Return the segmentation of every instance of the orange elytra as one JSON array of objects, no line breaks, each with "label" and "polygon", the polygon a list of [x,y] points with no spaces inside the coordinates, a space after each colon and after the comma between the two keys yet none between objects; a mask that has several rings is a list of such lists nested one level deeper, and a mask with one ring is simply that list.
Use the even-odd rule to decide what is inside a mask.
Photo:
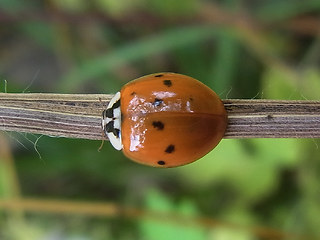
[{"label": "orange elytra", "polygon": [[139,163],[155,167],[174,167],[184,165],[192,162],[204,156],[216,146],[223,137],[227,126],[227,114],[223,104],[217,94],[204,84],[193,78],[184,75],[173,73],[159,73],[145,76],[132,81],[125,85],[112,99],[109,103],[107,108],[103,113],[102,123],[103,129],[113,146],[118,150],[122,149],[124,154],[129,158]]}]

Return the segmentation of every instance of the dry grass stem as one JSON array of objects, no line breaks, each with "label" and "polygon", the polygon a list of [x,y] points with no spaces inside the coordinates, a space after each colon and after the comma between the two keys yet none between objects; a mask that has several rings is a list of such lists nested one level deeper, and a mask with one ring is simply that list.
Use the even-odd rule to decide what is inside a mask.
[{"label": "dry grass stem", "polygon": [[243,230],[252,232],[257,236],[263,239],[313,239],[303,236],[297,235],[266,227],[254,226],[242,226],[235,224],[224,222],[203,216],[201,217],[195,217],[166,212],[156,212],[145,209],[131,208],[125,207],[117,204],[105,202],[85,202],[75,201],[53,200],[32,199],[24,198],[25,199],[17,200],[13,199],[5,200],[0,199],[0,208],[9,211],[18,208],[22,209],[27,212],[40,213],[47,213],[71,215],[81,215],[95,217],[120,217],[136,219],[147,219],[160,222],[172,222],[176,224],[187,225],[191,227],[197,225],[208,228],[224,227],[236,230]]},{"label": "dry grass stem", "polygon": [[[102,131],[101,122],[101,116],[109,101],[113,95],[107,94],[48,94],[40,93],[24,94],[0,93],[0,130],[5,131],[12,131],[41,134],[60,137],[90,139],[99,140],[106,139]],[[224,138],[320,138],[320,101],[310,101],[304,100],[294,101],[272,100],[246,100],[228,99],[223,101],[228,114],[228,118],[229,124]]]}]

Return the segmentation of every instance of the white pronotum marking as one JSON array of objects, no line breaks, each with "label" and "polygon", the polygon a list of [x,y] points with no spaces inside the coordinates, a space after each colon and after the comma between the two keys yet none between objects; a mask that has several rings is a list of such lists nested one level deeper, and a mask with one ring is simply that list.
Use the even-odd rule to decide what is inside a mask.
[{"label": "white pronotum marking", "polygon": [[108,105],[106,110],[104,111],[102,121],[102,126],[105,133],[109,139],[110,142],[115,149],[120,150],[122,149],[121,130],[121,113],[119,101],[120,101],[120,92],[117,92],[113,98],[110,101]]}]

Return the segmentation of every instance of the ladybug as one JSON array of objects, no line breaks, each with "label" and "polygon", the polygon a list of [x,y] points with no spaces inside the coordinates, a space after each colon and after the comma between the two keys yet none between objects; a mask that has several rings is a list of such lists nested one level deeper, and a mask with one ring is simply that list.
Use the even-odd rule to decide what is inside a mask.
[{"label": "ladybug", "polygon": [[102,125],[104,131],[114,148],[118,150],[122,150],[127,157],[139,163],[155,167],[174,167],[184,165],[192,162],[204,156],[218,144],[224,135],[227,125],[227,114],[223,104],[217,94],[204,84],[193,78],[184,75],[173,73],[159,73],[145,76],[132,81],[127,84],[112,98],[107,107],[103,112]]}]

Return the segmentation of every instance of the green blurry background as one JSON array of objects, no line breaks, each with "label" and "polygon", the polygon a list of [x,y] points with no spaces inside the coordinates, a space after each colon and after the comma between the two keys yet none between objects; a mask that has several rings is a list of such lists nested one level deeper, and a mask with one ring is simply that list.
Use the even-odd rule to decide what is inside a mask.
[{"label": "green blurry background", "polygon": [[[18,133],[2,132],[0,136],[0,204],[5,200],[17,199],[22,204],[31,199],[37,202],[31,211],[18,206],[11,209],[0,208],[0,239],[9,240],[42,239],[118,239],[123,240],[136,239],[155,240],[162,239],[209,240],[296,239],[302,234],[307,239],[320,239],[320,153],[318,140],[294,139],[269,139],[223,140],[217,148],[202,159],[192,164],[174,169],[156,169],[133,163],[106,143],[99,153],[100,141],[57,138]],[[320,0],[314,0],[220,0],[215,1],[193,0],[37,0],[0,0],[0,92],[106,93],[115,93],[125,83],[143,75],[164,71],[178,72],[197,78],[212,88],[223,98],[320,99],[320,93],[320,17]],[[46,206],[50,200],[57,200],[50,212]],[[69,205],[61,213],[65,200]],[[86,203],[86,208],[76,205]]]}]

